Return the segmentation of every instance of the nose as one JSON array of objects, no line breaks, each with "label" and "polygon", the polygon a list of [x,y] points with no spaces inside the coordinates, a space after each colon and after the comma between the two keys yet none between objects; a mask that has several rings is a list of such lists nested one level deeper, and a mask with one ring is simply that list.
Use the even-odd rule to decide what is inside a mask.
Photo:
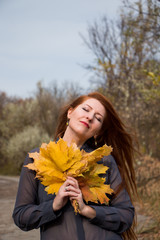
[{"label": "nose", "polygon": [[88,112],[86,118],[90,121],[92,121],[94,117],[94,114],[92,112]]}]

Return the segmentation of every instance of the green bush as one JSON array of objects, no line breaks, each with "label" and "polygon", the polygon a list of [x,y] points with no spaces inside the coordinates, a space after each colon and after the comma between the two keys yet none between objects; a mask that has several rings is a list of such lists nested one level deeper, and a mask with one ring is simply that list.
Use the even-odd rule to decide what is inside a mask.
[{"label": "green bush", "polygon": [[7,104],[5,106],[3,110],[3,118],[1,115],[0,120],[0,130],[2,137],[8,139],[19,132],[24,130],[23,129],[27,126],[31,126],[36,124],[33,123],[38,123],[37,103],[37,101],[32,99],[25,99],[27,100],[22,100],[18,102],[14,103],[15,102],[10,102]]},{"label": "green bush", "polygon": [[28,126],[21,132],[19,132],[16,134],[11,138],[10,139],[8,143],[4,148],[4,145],[2,151],[7,161],[8,167],[11,168],[11,167],[14,169],[8,169],[8,172],[12,173],[15,172],[15,174],[20,172],[22,166],[25,158],[28,152],[33,149],[41,146],[42,142],[44,142],[48,143],[50,139],[49,138],[48,134],[43,131],[37,126]]}]

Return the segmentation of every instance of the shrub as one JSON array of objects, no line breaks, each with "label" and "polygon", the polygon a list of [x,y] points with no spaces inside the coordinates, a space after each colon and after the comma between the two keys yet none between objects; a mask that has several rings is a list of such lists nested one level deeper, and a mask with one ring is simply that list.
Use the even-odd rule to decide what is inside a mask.
[{"label": "shrub", "polygon": [[[7,145],[2,149],[4,155],[7,161],[8,165],[8,166],[12,166],[15,171],[15,173],[19,173],[23,164],[25,158],[27,154],[30,150],[40,146],[42,142],[49,142],[50,139],[49,138],[48,134],[43,131],[37,126],[28,126],[21,132],[19,132],[12,137],[9,141]],[[8,169],[9,172],[12,172],[11,169]]]}]

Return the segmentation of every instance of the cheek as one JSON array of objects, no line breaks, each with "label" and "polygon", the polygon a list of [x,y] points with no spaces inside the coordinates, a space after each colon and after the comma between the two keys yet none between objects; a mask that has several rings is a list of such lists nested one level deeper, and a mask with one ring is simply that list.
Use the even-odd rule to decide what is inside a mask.
[{"label": "cheek", "polygon": [[94,130],[96,133],[99,133],[102,128],[102,124],[100,123],[96,123]]},{"label": "cheek", "polygon": [[76,117],[76,116],[75,112],[72,112],[69,116],[70,120],[74,120]]},{"label": "cheek", "polygon": [[70,117],[68,118],[75,120],[73,119],[78,119],[82,114],[83,113],[79,110],[81,109],[76,108],[75,110],[71,112],[68,116]]}]

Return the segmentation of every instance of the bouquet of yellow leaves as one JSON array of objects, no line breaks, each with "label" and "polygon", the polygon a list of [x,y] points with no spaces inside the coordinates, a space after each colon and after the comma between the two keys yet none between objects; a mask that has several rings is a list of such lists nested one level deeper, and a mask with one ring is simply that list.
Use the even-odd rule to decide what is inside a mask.
[{"label": "bouquet of yellow leaves", "polygon": [[[109,155],[112,150],[110,146],[105,145],[89,153],[79,149],[75,143],[74,143],[69,146],[67,144],[64,140],[60,138],[57,142],[51,141],[50,140],[49,144],[43,143],[40,148],[40,152],[29,153],[29,157],[33,158],[34,162],[25,166],[31,169],[36,171],[36,176],[46,188],[45,189],[48,194],[56,194],[61,186],[66,180],[68,175],[69,176],[76,178],[79,184],[79,188],[81,189],[84,200],[88,203],[88,201],[104,204],[108,204],[109,198],[105,195],[114,193],[113,192],[109,185],[104,184],[105,182],[105,178],[100,177],[99,174],[105,174],[108,169],[108,167],[101,164],[97,164],[97,161],[101,160],[102,157]],[[75,212],[79,212],[75,201],[74,206]]]}]

